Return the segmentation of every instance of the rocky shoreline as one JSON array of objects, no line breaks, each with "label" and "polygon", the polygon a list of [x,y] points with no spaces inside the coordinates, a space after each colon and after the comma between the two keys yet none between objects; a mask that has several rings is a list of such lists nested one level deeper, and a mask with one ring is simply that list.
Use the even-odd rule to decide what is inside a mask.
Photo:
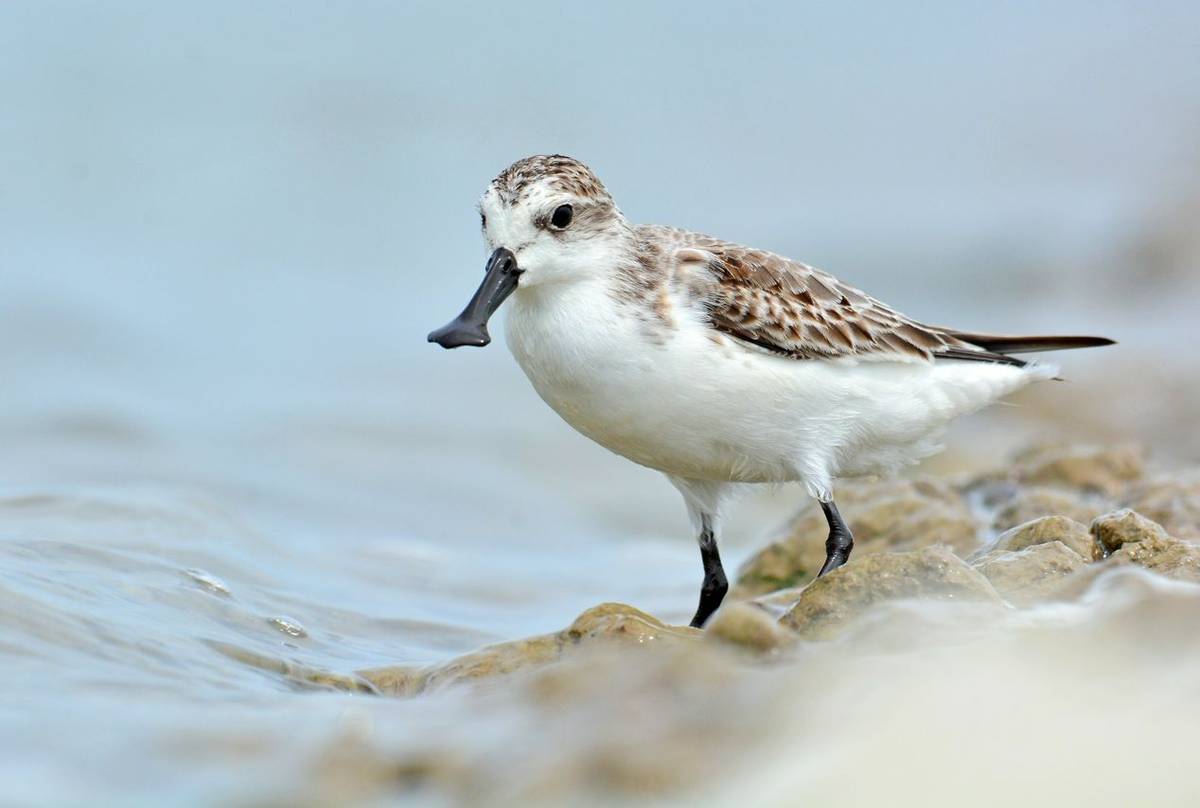
[{"label": "rocky shoreline", "polygon": [[[378,733],[326,749],[313,764],[319,794],[375,796],[401,791],[500,804],[556,804],[586,796],[596,805],[633,797],[716,805],[743,798],[757,804],[791,804],[787,789],[799,787],[830,804],[881,801],[943,788],[951,803],[978,788],[968,773],[979,753],[1007,754],[1015,743],[1040,762],[1023,764],[1023,771],[1061,798],[1117,805],[1087,771],[1067,771],[1055,762],[1064,742],[1074,749],[1070,761],[1102,758],[1110,732],[1149,743],[1166,731],[1185,735],[1195,713],[1186,671],[1200,669],[1200,647],[1193,640],[1200,607],[1200,471],[1152,472],[1139,449],[1048,446],[1024,453],[1004,468],[970,476],[846,484],[840,494],[859,543],[849,564],[816,581],[811,578],[823,559],[824,522],[815,506],[800,511],[779,537],[744,562],[730,597],[704,631],[668,624],[631,606],[612,602],[589,608],[562,631],[492,645],[432,666],[390,665],[341,674],[256,656],[228,646],[217,649],[302,687],[406,697],[391,704],[466,711],[417,742],[388,742]],[[849,792],[833,772],[856,772],[861,755],[894,767]],[[1015,781],[996,787],[1013,800],[1027,792]],[[1113,685],[1140,681],[1114,701]],[[808,765],[834,756],[827,772]],[[1185,779],[1171,793],[1191,794]]]},{"label": "rocky shoreline", "polygon": [[1101,575],[1130,564],[1177,581],[1200,582],[1200,468],[1180,473],[1151,473],[1138,447],[1106,447],[1042,447],[1022,453],[1006,468],[958,479],[925,478],[844,484],[838,494],[857,540],[852,562],[817,581],[812,577],[822,563],[825,524],[818,508],[808,505],[778,538],[743,563],[727,602],[704,630],[668,625],[628,604],[606,603],[587,610],[562,631],[493,645],[433,666],[385,666],[343,675],[258,659],[234,649],[221,649],[249,663],[275,671],[301,684],[410,697],[457,683],[470,682],[540,668],[592,646],[658,647],[701,642],[759,653],[784,652],[804,641],[834,640],[849,625],[886,602],[940,602],[996,612],[1080,599]]}]

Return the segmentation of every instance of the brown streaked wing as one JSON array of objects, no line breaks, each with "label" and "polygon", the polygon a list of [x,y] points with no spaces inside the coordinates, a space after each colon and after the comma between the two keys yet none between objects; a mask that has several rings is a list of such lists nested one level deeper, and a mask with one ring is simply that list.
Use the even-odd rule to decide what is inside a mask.
[{"label": "brown streaked wing", "polygon": [[866,294],[821,271],[774,254],[671,228],[655,228],[663,241],[676,248],[681,259],[694,263],[703,254],[716,281],[709,308],[712,327],[745,341],[800,360],[848,356],[927,360],[946,350],[978,352],[978,348],[908,318]]}]

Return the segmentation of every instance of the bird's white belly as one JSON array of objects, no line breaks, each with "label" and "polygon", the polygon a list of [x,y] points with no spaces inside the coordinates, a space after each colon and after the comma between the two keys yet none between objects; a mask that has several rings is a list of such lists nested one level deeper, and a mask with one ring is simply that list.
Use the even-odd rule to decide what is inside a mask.
[{"label": "bird's white belly", "polygon": [[510,349],[540,396],[575,429],[611,450],[641,464],[681,477],[740,482],[803,480],[815,491],[826,490],[835,476],[891,471],[934,450],[933,434],[953,418],[980,407],[1036,378],[1029,371],[985,363],[881,363],[842,361],[801,361],[763,353],[717,336],[677,306],[669,323],[647,321],[597,287],[520,290],[514,295],[506,332]]},{"label": "bird's white belly", "polygon": [[510,349],[540,396],[575,429],[609,449],[636,462],[674,475],[732,480],[741,461],[743,434],[732,434],[727,420],[724,424],[714,397],[722,380],[710,376],[707,383],[697,377],[698,366],[712,364],[713,343],[688,351],[686,333],[632,317],[628,309],[605,294],[578,294],[572,289],[555,289],[552,297],[537,293],[515,294],[506,329]]}]

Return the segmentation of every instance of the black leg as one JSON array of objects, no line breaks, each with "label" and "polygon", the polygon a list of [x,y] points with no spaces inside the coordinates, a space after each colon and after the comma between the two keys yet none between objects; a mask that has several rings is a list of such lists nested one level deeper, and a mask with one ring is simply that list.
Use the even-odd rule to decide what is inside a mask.
[{"label": "black leg", "polygon": [[849,528],[842,518],[835,504],[831,501],[820,503],[829,526],[829,532],[826,544],[827,557],[817,577],[821,577],[828,572],[845,564],[849,557],[853,547],[853,537]]},{"label": "black leg", "polygon": [[721,562],[715,537],[711,525],[711,520],[706,514],[701,517],[702,526],[699,541],[704,572],[704,578],[700,594],[698,608],[690,624],[693,627],[700,628],[720,605],[728,590],[728,583]]}]

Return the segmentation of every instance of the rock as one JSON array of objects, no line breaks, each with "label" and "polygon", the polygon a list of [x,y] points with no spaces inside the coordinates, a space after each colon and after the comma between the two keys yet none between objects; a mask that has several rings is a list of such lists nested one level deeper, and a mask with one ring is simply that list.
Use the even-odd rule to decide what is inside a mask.
[{"label": "rock", "polygon": [[[914,549],[939,544],[946,544],[964,556],[978,545],[978,526],[963,496],[946,482],[926,479],[845,484],[838,494],[839,507],[855,537],[853,556],[857,558],[890,550]],[[743,599],[802,584],[816,576],[825,559],[824,543],[829,529],[820,508],[814,503],[807,506],[789,528],[788,535],[755,554],[740,568],[732,596]]]},{"label": "rock", "polygon": [[[757,552],[741,565],[737,573],[735,584],[729,594],[729,599],[742,600],[763,594],[793,588],[815,577],[824,560],[824,537],[818,539],[814,532],[807,541],[799,539],[797,529],[793,529],[789,538],[772,543]],[[801,522],[813,530],[817,529],[817,525],[808,518]]]},{"label": "rock", "polygon": [[294,686],[311,689],[327,689],[376,694],[380,692],[370,678],[356,674],[347,675],[264,654],[229,643],[209,639],[206,644],[214,650],[233,660],[254,668],[276,674]]},{"label": "rock", "polygon": [[1040,447],[1025,452],[1016,459],[1014,473],[1020,483],[1051,485],[1084,491],[1097,492],[1111,496],[1117,496],[1131,483],[1140,479],[1144,472],[1144,461],[1141,448],[1131,445],[1111,447]]},{"label": "rock", "polygon": [[828,639],[849,621],[866,612],[871,606],[886,601],[915,598],[939,600],[1001,602],[995,590],[985,577],[968,566],[943,545],[914,551],[886,553],[851,559],[848,564],[809,584],[798,601],[781,619],[781,623],[807,639]]},{"label": "rock", "polygon": [[1195,469],[1187,473],[1154,479],[1134,488],[1126,498],[1126,505],[1158,523],[1171,535],[1186,540],[1200,541],[1200,469]]},{"label": "rock", "polygon": [[1086,559],[1061,541],[1035,542],[1016,551],[1006,550],[993,551],[976,562],[975,568],[1010,602],[1017,605],[1029,605],[1052,597],[1061,586],[1061,579],[1088,566],[1090,559]]},{"label": "rock", "polygon": [[[747,695],[745,661],[716,643],[702,642],[666,645],[653,654],[616,653],[614,648],[590,647],[514,681],[498,699],[509,714],[511,747],[498,749],[489,738],[479,738],[475,753],[466,762],[478,784],[478,789],[451,804],[564,806],[662,803],[696,784],[698,773],[719,768],[718,761],[731,762],[762,733],[765,709],[751,711],[754,704],[762,704],[771,692],[759,688]],[[527,755],[530,742],[543,751],[536,759]],[[510,785],[508,794],[498,793],[497,783]]]},{"label": "rock", "polygon": [[1130,509],[1126,508],[1103,515],[1092,522],[1090,530],[1100,547],[1106,553],[1115,552],[1126,544],[1168,539],[1168,535],[1162,527],[1153,521]]},{"label": "rock", "polygon": [[631,606],[617,603],[606,603],[584,611],[568,628],[556,633],[492,645],[437,665],[427,667],[391,666],[360,671],[359,675],[381,691],[393,695],[412,695],[440,686],[475,679],[504,675],[555,661],[577,646],[608,642],[640,646],[647,646],[700,639],[704,634],[695,628],[670,626]]},{"label": "rock", "polygon": [[1054,515],[1064,516],[1083,524],[1088,524],[1098,515],[1112,508],[1113,501],[1100,497],[1086,497],[1073,491],[1042,486],[1013,486],[1010,496],[995,505],[997,509],[992,520],[992,529],[1001,532],[1042,517]]},{"label": "rock", "polygon": [[1176,580],[1200,582],[1200,547],[1166,536],[1154,535],[1141,541],[1126,543],[1107,560],[1110,564],[1133,563]]},{"label": "rock", "polygon": [[1061,585],[1050,594],[1054,599],[1071,600],[1077,599],[1089,591],[1096,580],[1121,567],[1139,566],[1170,579],[1193,583],[1200,583],[1200,547],[1166,536],[1153,536],[1140,541],[1128,543],[1102,561],[1092,564],[1086,569],[1063,580]]},{"label": "rock", "polygon": [[1095,579],[1120,566],[1137,565],[1172,579],[1200,583],[1200,547],[1170,536],[1160,525],[1129,509],[1123,509],[1100,517],[1093,522],[1091,529],[1098,543],[1109,555],[1085,572],[1067,579],[1055,593],[1055,597],[1069,599],[1080,596],[1089,589]]},{"label": "rock", "polygon": [[418,666],[391,665],[387,666],[360,670],[356,674],[366,681],[380,693],[395,696],[407,697],[419,694],[424,688],[427,676],[426,670]]},{"label": "rock", "polygon": [[796,638],[764,608],[747,602],[734,602],[720,609],[706,628],[705,635],[708,639],[762,653],[773,651],[788,644]]},{"label": "rock", "polygon": [[790,610],[800,598],[805,587],[792,587],[779,590],[758,596],[747,602],[752,604],[762,609],[777,619]]},{"label": "rock", "polygon": [[995,509],[1011,501],[1022,488],[1011,479],[1007,470],[993,469],[984,472],[975,474],[968,477],[960,483],[959,488],[962,493],[975,498],[984,508]]},{"label": "rock", "polygon": [[[420,692],[453,683],[505,675],[557,660],[562,655],[563,647],[558,634],[549,634],[489,646],[442,663],[422,670],[418,682]],[[377,671],[365,671],[361,673],[384,692],[390,692],[380,680]]]},{"label": "rock", "polygon": [[988,549],[1016,552],[1032,546],[1054,542],[1060,542],[1082,558],[1089,561],[1099,555],[1094,541],[1088,527],[1065,516],[1046,516],[1017,526],[1000,535]]},{"label": "rock", "polygon": [[575,644],[596,640],[612,640],[642,645],[655,642],[677,639],[697,639],[703,634],[700,630],[687,627],[671,626],[644,612],[626,604],[616,603],[604,603],[586,610],[564,631],[557,635],[564,641]]}]

